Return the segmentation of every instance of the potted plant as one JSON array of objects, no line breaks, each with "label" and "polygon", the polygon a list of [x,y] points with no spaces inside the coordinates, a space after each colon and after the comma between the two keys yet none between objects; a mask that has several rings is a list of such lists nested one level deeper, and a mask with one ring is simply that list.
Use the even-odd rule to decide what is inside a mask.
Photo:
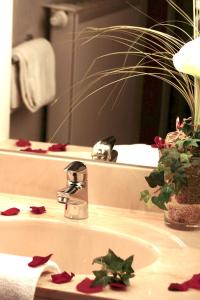
[{"label": "potted plant", "polygon": [[165,222],[168,226],[178,229],[195,229],[200,227],[200,131],[198,130],[194,131],[192,120],[192,118],[185,119],[181,125],[177,121],[177,130],[174,132],[167,135],[165,140],[158,137],[155,138],[155,143],[153,146],[159,148],[160,158],[157,167],[147,176],[145,178],[149,186],[152,190],[144,190],[141,194],[141,200],[144,200],[147,204],[151,203],[164,210]]},{"label": "potted plant", "polygon": [[[165,220],[167,224],[175,228],[186,229],[200,228],[200,127],[200,82],[198,77],[200,77],[200,67],[196,68],[195,60],[193,59],[193,65],[188,67],[188,62],[192,61],[186,57],[186,67],[182,68],[173,63],[175,56],[189,42],[196,41],[199,35],[199,10],[197,6],[197,0],[193,1],[194,16],[193,20],[172,0],[166,0],[168,4],[174,8],[183,18],[185,22],[193,29],[194,34],[193,38],[189,36],[187,32],[183,30],[181,22],[176,24],[168,22],[157,24],[151,28],[132,26],[111,26],[111,27],[95,29],[96,36],[114,39],[128,48],[124,53],[125,57],[125,61],[128,55],[137,55],[139,59],[138,63],[133,66],[127,66],[126,62],[120,69],[106,70],[102,76],[112,78],[112,74],[122,74],[121,78],[111,82],[114,85],[124,81],[130,78],[141,76],[151,76],[162,80],[173,87],[180,93],[187,103],[191,112],[191,118],[183,120],[182,124],[177,123],[177,127],[175,132],[168,134],[164,140],[157,137],[156,142],[160,152],[160,159],[156,168],[146,178],[149,185],[153,189],[150,193],[147,189],[141,193],[141,199],[148,203],[150,202],[156,205],[161,209],[165,211]],[[119,32],[119,38],[115,33]],[[108,56],[113,54],[108,52]],[[124,54],[120,51],[119,55]],[[182,55],[181,51],[178,58]],[[103,89],[104,85],[100,87]]]}]

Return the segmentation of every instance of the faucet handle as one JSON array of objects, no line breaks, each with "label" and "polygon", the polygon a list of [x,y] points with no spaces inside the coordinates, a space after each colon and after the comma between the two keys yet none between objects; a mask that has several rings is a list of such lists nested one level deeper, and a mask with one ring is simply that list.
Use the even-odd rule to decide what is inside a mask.
[{"label": "faucet handle", "polygon": [[72,183],[86,183],[87,181],[87,167],[82,162],[78,161],[73,161],[73,162],[68,165],[68,166],[64,168],[64,170],[67,174],[67,180],[71,182]]}]

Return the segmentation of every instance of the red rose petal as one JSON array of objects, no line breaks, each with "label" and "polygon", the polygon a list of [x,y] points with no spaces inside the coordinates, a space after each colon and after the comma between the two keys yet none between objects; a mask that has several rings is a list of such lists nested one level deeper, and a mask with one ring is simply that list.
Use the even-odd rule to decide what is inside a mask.
[{"label": "red rose petal", "polygon": [[14,208],[10,208],[2,212],[1,211],[1,215],[7,216],[11,216],[16,215],[20,212],[20,209],[13,207]]},{"label": "red rose petal", "polygon": [[111,289],[116,290],[126,290],[127,286],[125,284],[121,283],[114,282],[109,284]]},{"label": "red rose petal", "polygon": [[35,206],[30,206],[31,210],[31,213],[36,214],[42,214],[46,212],[46,210],[45,206],[39,206],[41,207],[37,206],[39,207]]},{"label": "red rose petal", "polygon": [[31,146],[31,142],[28,140],[22,139],[20,139],[16,141],[16,146],[21,147],[26,147]]},{"label": "red rose petal", "polygon": [[168,288],[169,291],[187,291],[189,288],[187,284],[183,283],[179,284],[181,283],[171,283]]},{"label": "red rose petal", "polygon": [[32,267],[36,267],[44,264],[51,258],[52,254],[49,255],[45,257],[39,256],[33,256],[33,258],[31,262],[27,264],[29,265],[28,266]]},{"label": "red rose petal", "polygon": [[28,152],[37,153],[46,153],[49,151],[42,149],[33,149],[30,147],[24,149],[20,149],[20,151]]},{"label": "red rose petal", "polygon": [[88,294],[101,292],[103,290],[102,286],[97,286],[93,287],[91,286],[93,282],[94,281],[90,279],[86,277],[86,278],[81,281],[76,287],[76,288],[79,292],[86,293]]},{"label": "red rose petal", "polygon": [[62,151],[66,151],[66,148],[67,144],[63,144],[59,143],[58,144],[54,144],[47,149],[50,151],[54,151],[55,152]]},{"label": "red rose petal", "polygon": [[190,288],[200,290],[200,274],[195,274],[191,279],[185,282],[186,285]]},{"label": "red rose petal", "polygon": [[53,283],[60,284],[70,282],[75,275],[75,274],[71,272],[71,275],[64,271],[64,272],[57,274],[55,274],[51,275]]},{"label": "red rose petal", "polygon": [[182,283],[171,283],[169,287],[168,286],[168,290],[173,291],[186,291],[191,288],[192,289],[200,290],[200,273],[198,274],[194,274],[190,280],[189,278],[189,280]]}]

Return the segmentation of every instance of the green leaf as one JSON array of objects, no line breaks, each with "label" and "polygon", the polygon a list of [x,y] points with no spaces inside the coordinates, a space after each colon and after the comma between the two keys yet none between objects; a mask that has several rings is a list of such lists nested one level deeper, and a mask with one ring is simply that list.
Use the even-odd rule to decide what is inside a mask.
[{"label": "green leaf", "polygon": [[151,172],[150,175],[145,177],[146,180],[148,184],[151,188],[153,188],[157,186],[163,186],[165,182],[164,181],[164,173],[163,169],[162,171],[160,171],[155,170]]},{"label": "green leaf", "polygon": [[188,153],[181,153],[180,156],[180,162],[183,163],[190,163],[190,160],[192,156],[192,154]]},{"label": "green leaf", "polygon": [[135,272],[134,271],[132,267],[132,265],[134,257],[132,254],[131,256],[130,256],[123,262],[122,267],[122,272],[131,273]]},{"label": "green leaf", "polygon": [[168,186],[165,186],[161,191],[159,195],[157,196],[153,196],[152,199],[152,203],[159,207],[160,209],[164,210],[168,209],[166,207],[166,203],[168,203],[170,199],[170,198],[174,192],[174,189]]},{"label": "green leaf", "polygon": [[111,280],[110,275],[109,277],[106,271],[99,270],[101,271],[93,271],[93,273],[95,276],[95,278],[92,284],[92,286],[96,286],[99,285],[103,287],[104,287],[111,282]]},{"label": "green leaf", "polygon": [[102,265],[107,268],[113,268],[113,270],[120,268],[121,268],[121,263],[124,261],[119,257],[110,249],[109,248],[107,255],[96,258],[93,260],[92,264],[96,263]]},{"label": "green leaf", "polygon": [[199,138],[195,138],[189,137],[188,138],[176,142],[176,145],[179,151],[183,151],[191,148],[192,147],[199,147],[200,140]]},{"label": "green leaf", "polygon": [[173,159],[171,162],[171,171],[173,174],[176,170],[176,169],[180,167],[181,165],[180,161],[176,159]]},{"label": "green leaf", "polygon": [[122,282],[126,285],[129,286],[130,284],[130,280],[129,279],[134,277],[135,276],[134,272],[133,274],[123,274],[119,277],[121,277],[120,280]]},{"label": "green leaf", "polygon": [[142,200],[146,203],[147,203],[151,200],[151,196],[148,190],[144,190],[144,191],[140,193],[140,200]]},{"label": "green leaf", "polygon": [[133,259],[133,255],[129,256],[128,258],[124,260],[118,256],[110,249],[109,249],[107,254],[104,256],[99,257],[94,259],[92,263],[96,263],[101,264],[102,268],[102,269],[97,271],[93,271],[94,276],[95,274],[95,279],[93,283],[95,285],[100,285],[104,287],[108,284],[112,282],[122,282],[127,285],[130,283],[129,280],[130,278],[134,277],[134,271],[132,267]]}]

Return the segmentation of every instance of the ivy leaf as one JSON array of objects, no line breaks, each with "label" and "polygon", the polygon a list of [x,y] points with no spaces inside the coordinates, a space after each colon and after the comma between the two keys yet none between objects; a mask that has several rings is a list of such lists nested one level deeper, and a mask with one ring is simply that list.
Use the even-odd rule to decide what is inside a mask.
[{"label": "ivy leaf", "polygon": [[176,172],[176,171],[181,165],[180,161],[175,159],[174,158],[171,162],[171,171],[172,173]]},{"label": "ivy leaf", "polygon": [[170,186],[165,186],[161,191],[159,195],[157,196],[153,196],[151,200],[152,200],[152,203],[159,207],[159,208],[163,210],[167,210],[166,205],[166,203],[168,203],[170,199],[170,198],[174,192],[173,188],[169,187]]},{"label": "ivy leaf", "polygon": [[200,139],[198,138],[192,138],[188,137],[187,139],[181,140],[176,142],[176,146],[178,147],[179,151],[191,148],[192,147],[199,147]]},{"label": "ivy leaf", "polygon": [[110,249],[109,249],[107,254],[106,256],[102,256],[94,259],[92,263],[92,264],[96,263],[102,265],[103,267],[110,268],[110,267],[116,269],[121,268],[121,263],[122,265],[123,260],[119,257]]},{"label": "ivy leaf", "polygon": [[133,255],[129,256],[122,264],[122,272],[125,272],[130,274],[135,272],[134,271],[132,267],[132,265],[134,257]]},{"label": "ivy leaf", "polygon": [[151,188],[153,188],[157,186],[163,186],[165,182],[164,179],[164,172],[163,170],[159,171],[155,170],[154,171],[150,173],[150,175],[145,177],[146,180],[148,184]]},{"label": "ivy leaf", "polygon": [[100,286],[104,287],[113,281],[111,279],[108,275],[107,271],[100,270],[98,271],[93,271],[93,273],[95,276],[95,278],[92,284],[93,287],[100,285]]},{"label": "ivy leaf", "polygon": [[190,160],[192,156],[192,154],[188,153],[181,153],[180,155],[180,159],[181,163],[190,163]]},{"label": "ivy leaf", "polygon": [[142,200],[146,203],[147,203],[151,200],[151,196],[148,190],[145,190],[141,192],[140,195],[140,200]]},{"label": "ivy leaf", "polygon": [[93,286],[95,286],[100,285],[104,287],[108,284],[113,283],[117,283],[121,284],[128,285],[130,284],[129,279],[133,277],[134,277],[134,271],[132,267],[133,259],[133,255],[129,256],[128,258],[124,260],[118,256],[110,249],[109,248],[107,255],[95,258],[92,262],[102,265],[102,269],[98,271],[93,271],[94,276],[95,274],[95,279],[93,282]]}]

